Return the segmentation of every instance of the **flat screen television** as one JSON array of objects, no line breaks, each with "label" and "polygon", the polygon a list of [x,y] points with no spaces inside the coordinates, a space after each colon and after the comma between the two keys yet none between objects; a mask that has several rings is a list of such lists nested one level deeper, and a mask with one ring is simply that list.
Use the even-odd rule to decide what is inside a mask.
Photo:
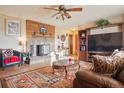
[{"label": "flat screen television", "polygon": [[92,35],[88,35],[88,51],[94,51],[107,52],[111,52],[115,49],[121,49],[122,47],[122,32],[114,32],[114,33],[100,34]]}]

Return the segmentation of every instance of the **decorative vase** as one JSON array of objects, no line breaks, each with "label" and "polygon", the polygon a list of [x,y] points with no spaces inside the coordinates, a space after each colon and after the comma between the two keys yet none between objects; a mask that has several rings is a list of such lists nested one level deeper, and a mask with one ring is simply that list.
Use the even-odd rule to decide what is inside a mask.
[{"label": "decorative vase", "polygon": [[68,60],[69,61],[69,65],[70,64],[72,60],[70,56]]}]

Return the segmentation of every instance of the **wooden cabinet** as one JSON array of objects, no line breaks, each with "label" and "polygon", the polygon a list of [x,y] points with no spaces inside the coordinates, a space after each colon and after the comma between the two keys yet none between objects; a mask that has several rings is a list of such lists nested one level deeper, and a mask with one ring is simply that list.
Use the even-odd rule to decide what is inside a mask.
[{"label": "wooden cabinet", "polygon": [[[102,26],[102,30],[101,27],[95,27],[88,29],[90,30],[89,39],[89,43],[88,47],[89,45],[88,56],[88,61],[91,62],[92,62],[92,55],[99,55],[106,56],[110,56],[115,49],[119,49],[120,50],[122,48],[124,48],[124,25],[121,23],[113,23],[115,24],[110,24],[103,27]],[[121,33],[122,31],[122,35],[121,37]],[[90,37],[91,36],[93,37]],[[121,39],[122,37],[122,40]],[[122,42],[122,45],[121,43]]]},{"label": "wooden cabinet", "polygon": [[79,44],[78,49],[78,59],[83,61],[87,61],[87,52],[88,44],[87,31],[86,30],[82,30],[78,32],[78,38],[79,36],[78,44],[79,42],[78,46]]}]

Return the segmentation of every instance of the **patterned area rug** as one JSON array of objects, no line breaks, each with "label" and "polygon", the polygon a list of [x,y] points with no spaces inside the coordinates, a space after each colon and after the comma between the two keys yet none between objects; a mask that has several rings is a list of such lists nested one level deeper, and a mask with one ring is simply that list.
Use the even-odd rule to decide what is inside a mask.
[{"label": "patterned area rug", "polygon": [[70,88],[74,86],[72,86],[73,84],[73,80],[75,76],[74,77],[74,73],[70,75],[66,76],[69,78],[65,78],[64,74],[60,72],[61,73],[56,74],[52,74],[52,68],[50,67],[46,67],[38,69],[35,70],[22,73],[7,77],[6,77],[2,79],[1,78],[3,87],[14,88]]},{"label": "patterned area rug", "polygon": [[[79,70],[78,67],[79,66],[73,66],[75,67],[71,66],[73,67],[68,68],[68,73],[67,78],[65,78],[65,74],[63,70],[54,71],[56,72],[53,75],[52,72],[53,71],[51,67],[47,67],[39,68],[34,70],[21,73],[6,77],[0,79],[0,88],[2,84],[2,87],[7,88],[69,88],[73,87],[73,81],[75,77],[75,73]],[[80,67],[81,65],[80,71],[81,69],[85,69],[87,70],[92,68],[92,62],[91,64],[87,62],[81,62]]]}]

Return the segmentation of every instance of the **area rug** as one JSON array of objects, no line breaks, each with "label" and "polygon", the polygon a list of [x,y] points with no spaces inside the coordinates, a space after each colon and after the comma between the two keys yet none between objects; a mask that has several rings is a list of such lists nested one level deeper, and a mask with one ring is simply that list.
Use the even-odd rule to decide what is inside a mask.
[{"label": "area rug", "polygon": [[68,75],[67,77],[69,78],[65,78],[65,75],[64,77],[63,73],[56,74],[52,74],[52,68],[50,67],[46,67],[42,68],[26,72],[14,75],[0,79],[2,80],[2,84],[3,84],[2,86],[6,88],[69,88],[73,87],[73,80],[75,76],[74,77],[74,73],[73,75]]}]

